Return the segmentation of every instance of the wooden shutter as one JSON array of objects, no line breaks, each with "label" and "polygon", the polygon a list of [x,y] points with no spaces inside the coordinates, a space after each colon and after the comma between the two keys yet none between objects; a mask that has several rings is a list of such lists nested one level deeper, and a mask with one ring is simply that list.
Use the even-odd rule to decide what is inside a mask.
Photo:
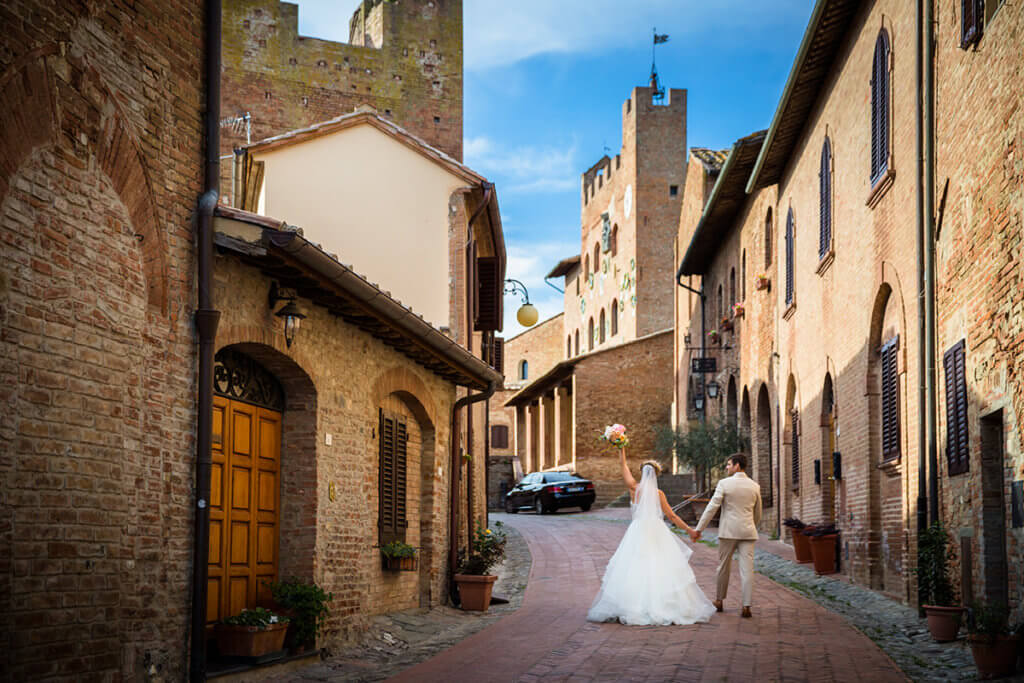
[{"label": "wooden shutter", "polygon": [[827,136],[822,147],[819,178],[819,259],[824,258],[829,251],[831,240],[831,164],[830,143]]},{"label": "wooden shutter", "polygon": [[882,446],[883,458],[887,460],[898,458],[901,453],[899,395],[898,388],[898,360],[899,337],[897,336],[884,344],[881,350],[881,416]]},{"label": "wooden shutter", "polygon": [[792,483],[794,487],[798,486],[800,477],[799,429],[799,413],[795,409],[792,413],[792,441],[791,445],[792,453]]},{"label": "wooden shutter", "polygon": [[497,373],[504,375],[504,339],[500,337],[494,337],[492,341],[492,347],[491,364]]},{"label": "wooden shutter", "polygon": [[949,476],[969,472],[969,453],[966,378],[965,371],[965,341],[961,340],[944,354],[944,361],[947,440],[946,447],[948,470]]},{"label": "wooden shutter", "polygon": [[794,288],[793,264],[794,252],[794,230],[792,209],[790,209],[787,215],[785,240],[786,256],[786,270],[785,274],[786,278],[786,304],[790,304],[793,302]]},{"label": "wooden shutter", "polygon": [[765,243],[764,247],[765,261],[765,268],[766,270],[772,266],[772,250],[773,246],[772,229],[772,215],[769,209],[765,222]]},{"label": "wooden shutter", "polygon": [[498,449],[507,449],[509,442],[509,430],[508,426],[502,425],[493,425],[491,428],[491,447]]},{"label": "wooden shutter", "polygon": [[478,293],[476,299],[477,303],[476,310],[477,314],[474,330],[479,331],[496,331],[501,329],[501,318],[503,289],[498,279],[498,260],[493,257],[480,257],[475,260],[477,277],[476,281]]},{"label": "wooden shutter", "polygon": [[982,34],[983,27],[984,5],[984,0],[961,0],[961,48],[965,49],[979,40]]},{"label": "wooden shutter", "polygon": [[874,54],[871,85],[872,115],[871,152],[871,184],[877,183],[887,169],[889,113],[889,50],[887,34],[883,29],[877,38]]},{"label": "wooden shutter", "polygon": [[406,489],[407,469],[407,425],[404,419],[386,414],[381,410],[379,414],[380,461],[379,468],[379,538],[381,544],[396,540],[404,540],[407,523]]}]

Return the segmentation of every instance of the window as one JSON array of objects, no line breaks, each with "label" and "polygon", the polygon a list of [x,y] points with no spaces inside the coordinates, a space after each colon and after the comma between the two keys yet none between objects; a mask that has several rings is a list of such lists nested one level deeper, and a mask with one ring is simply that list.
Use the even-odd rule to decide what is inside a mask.
[{"label": "window", "polygon": [[832,188],[830,140],[826,137],[822,147],[819,177],[819,260],[825,258],[831,249],[832,229],[831,200]]},{"label": "window", "polygon": [[800,477],[799,430],[799,411],[793,410],[791,414],[792,424],[792,444],[791,442],[792,458],[791,466],[792,472],[792,484],[794,488],[799,485]]},{"label": "window", "polygon": [[597,242],[594,247],[593,254],[593,267],[595,276],[599,273],[600,267],[600,242]]},{"label": "window", "polygon": [[742,253],[741,262],[740,291],[740,301],[745,301],[745,285],[747,277],[746,274],[746,252],[744,248]]},{"label": "window", "polygon": [[572,355],[572,336],[568,334],[566,345],[566,358],[570,358]]},{"label": "window", "polygon": [[587,277],[590,273],[590,258],[589,253],[584,255],[584,264],[583,277]]},{"label": "window", "polygon": [[617,238],[618,228],[617,224],[613,226],[611,234],[611,243],[610,252],[613,257],[617,255]]},{"label": "window", "polygon": [[738,301],[736,297],[737,290],[736,289],[736,270],[734,266],[730,271],[730,289],[729,291],[730,305],[735,303]]},{"label": "window", "polygon": [[579,338],[580,334],[578,329],[574,333],[574,352],[576,356],[580,353],[580,345]]},{"label": "window", "polygon": [[528,361],[524,359],[520,361],[519,370],[519,379],[524,380],[528,379]]},{"label": "window", "polygon": [[885,343],[880,350],[881,380],[881,416],[882,452],[884,461],[898,458],[901,453],[899,397],[898,384],[898,365],[897,354],[899,347],[899,337],[897,336]]},{"label": "window", "polygon": [[949,476],[969,472],[968,414],[965,366],[965,341],[961,340],[944,354],[945,393],[946,407],[946,426],[947,436],[946,451]]},{"label": "window", "polygon": [[505,425],[491,425],[491,447],[498,449],[505,449],[509,448],[509,427]]},{"label": "window", "polygon": [[492,367],[500,374],[504,375],[504,339],[501,337],[494,337],[492,343]]},{"label": "window", "polygon": [[577,273],[574,279],[575,279],[576,295],[580,295],[581,283],[582,275],[579,273]]},{"label": "window", "polygon": [[404,541],[407,524],[406,511],[406,448],[408,437],[406,420],[400,416],[387,414],[381,409],[379,415],[379,542],[383,544],[395,540]]},{"label": "window", "polygon": [[594,321],[592,316],[588,321],[588,351],[593,351],[595,343],[595,338]]},{"label": "window", "polygon": [[890,51],[887,33],[883,28],[879,33],[875,46],[871,85],[871,181],[872,187],[883,177],[888,169],[888,148],[890,113],[889,108],[890,92],[889,61]]},{"label": "window", "polygon": [[772,239],[772,210],[769,206],[766,216],[765,223],[765,243],[764,247],[765,261],[765,268],[766,270],[770,268],[772,264],[772,248],[773,244]]},{"label": "window", "polygon": [[601,309],[599,317],[599,343],[603,344],[606,340],[606,321],[605,310]]},{"label": "window", "polygon": [[724,302],[723,285],[719,283],[717,294],[717,315],[719,320],[722,320],[724,317]]},{"label": "window", "polygon": [[788,212],[786,221],[785,244],[786,255],[785,272],[785,286],[786,294],[785,301],[787,305],[792,304],[794,299],[794,274],[793,270],[794,266],[793,262],[794,254],[794,222],[792,208]]},{"label": "window", "polygon": [[613,299],[611,307],[611,335],[614,336],[618,334],[618,301]]},{"label": "window", "polygon": [[961,36],[960,47],[966,49],[977,42],[981,38],[983,27],[983,21],[985,0],[961,0]]},{"label": "window", "polygon": [[678,196],[678,185],[670,185],[669,189],[669,193],[670,197],[674,198]]}]

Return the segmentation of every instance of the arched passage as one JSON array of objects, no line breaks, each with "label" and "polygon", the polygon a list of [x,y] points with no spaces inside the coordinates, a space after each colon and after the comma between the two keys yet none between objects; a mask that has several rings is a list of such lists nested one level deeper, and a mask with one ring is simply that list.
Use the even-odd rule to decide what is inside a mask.
[{"label": "arched passage", "polygon": [[832,453],[836,450],[833,384],[831,374],[826,374],[821,395],[821,418],[820,422],[821,432],[820,474],[821,516],[822,520],[828,523],[835,522],[836,518],[835,504],[836,500],[836,483],[833,476],[832,463]]},{"label": "arched passage", "polygon": [[772,424],[770,400],[766,384],[762,384],[758,392],[756,411],[756,420],[757,428],[752,440],[753,444],[753,457],[757,464],[755,470],[757,479],[762,489],[763,506],[767,509],[772,507],[774,499],[772,445]]},{"label": "arched passage", "polygon": [[730,376],[727,388],[726,403],[726,419],[728,423],[735,427],[739,427],[737,390],[734,376]]}]

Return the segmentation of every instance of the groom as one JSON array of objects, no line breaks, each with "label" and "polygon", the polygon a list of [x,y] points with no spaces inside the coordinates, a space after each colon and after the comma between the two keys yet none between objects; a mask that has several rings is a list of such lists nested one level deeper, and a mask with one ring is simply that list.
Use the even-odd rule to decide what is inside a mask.
[{"label": "groom", "polygon": [[744,453],[735,453],[729,457],[726,463],[726,471],[729,476],[720,480],[713,495],[696,527],[690,531],[691,538],[696,541],[721,506],[722,510],[718,533],[719,557],[716,598],[713,602],[718,612],[723,611],[723,601],[727,595],[733,551],[738,550],[742,591],[742,617],[752,617],[750,608],[752,595],[754,547],[758,536],[757,526],[761,519],[762,509],[760,486],[746,475],[747,457]]}]

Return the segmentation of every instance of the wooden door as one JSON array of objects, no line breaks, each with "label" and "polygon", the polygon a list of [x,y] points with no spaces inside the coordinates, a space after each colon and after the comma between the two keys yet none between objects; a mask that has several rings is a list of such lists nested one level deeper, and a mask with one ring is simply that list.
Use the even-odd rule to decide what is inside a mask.
[{"label": "wooden door", "polygon": [[219,396],[214,396],[210,516],[210,547],[207,610],[208,625],[247,608],[267,603],[271,598],[268,583],[277,579],[279,535],[281,413]]}]

